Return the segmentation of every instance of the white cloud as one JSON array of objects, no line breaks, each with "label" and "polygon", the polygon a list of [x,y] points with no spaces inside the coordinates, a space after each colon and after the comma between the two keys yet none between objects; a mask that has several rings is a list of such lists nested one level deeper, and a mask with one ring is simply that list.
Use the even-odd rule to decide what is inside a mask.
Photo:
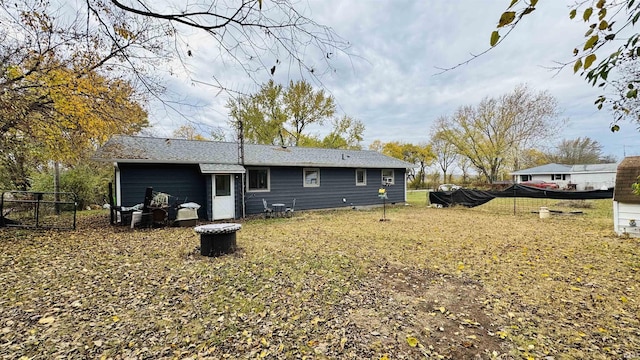
[{"label": "white cloud", "polygon": [[[570,120],[559,137],[571,138],[588,136],[604,145],[604,151],[622,158],[625,144],[629,150],[636,142],[637,133],[629,125],[621,134],[611,134],[608,129],[612,116],[607,111],[599,111],[592,105],[598,93],[568,68],[557,74],[549,69],[557,61],[566,62],[571,60],[571,50],[583,41],[584,23],[569,21],[567,4],[560,1],[544,2],[499,46],[468,64],[438,75],[438,67],[452,67],[487,48],[491,32],[508,1],[439,0],[429,1],[366,1],[309,0],[300,3],[301,10],[318,22],[331,27],[352,45],[349,51],[352,55],[335,54],[332,61],[337,71],[321,78],[324,86],[336,98],[342,112],[365,122],[365,144],[374,140],[418,142],[427,141],[431,125],[439,116],[450,114],[459,106],[476,104],[483,98],[505,94],[524,82],[537,91],[548,90],[558,101],[563,113],[562,117]],[[192,79],[201,82],[213,82],[214,75],[230,88],[252,93],[258,87],[236,65],[222,60],[219,54],[212,53],[206,37],[195,35],[187,40],[195,56],[187,59]],[[178,98],[188,99],[203,107],[185,111],[185,116],[197,123],[214,127],[226,126],[226,93],[218,93],[218,90],[183,78],[172,78],[169,86]],[[173,114],[154,110],[151,115],[160,114],[156,121],[158,132],[168,132],[187,121]],[[274,80],[283,83],[300,78],[299,70],[285,62],[277,68]],[[267,67],[257,68],[255,76],[259,82],[269,80]]]}]

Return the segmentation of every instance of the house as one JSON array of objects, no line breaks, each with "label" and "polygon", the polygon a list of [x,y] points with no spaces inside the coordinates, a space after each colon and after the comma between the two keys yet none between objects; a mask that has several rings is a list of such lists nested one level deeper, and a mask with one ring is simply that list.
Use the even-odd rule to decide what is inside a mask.
[{"label": "house", "polygon": [[618,163],[594,164],[567,165],[552,163],[544,165],[517,171],[510,173],[514,176],[516,184],[528,181],[539,181],[552,182],[558,184],[561,189],[586,190],[608,189],[614,187]]},{"label": "house", "polygon": [[614,231],[620,235],[626,233],[632,236],[640,237],[640,196],[633,193],[632,188],[632,184],[637,182],[640,175],[640,156],[625,157],[618,167],[614,192],[613,203]]},{"label": "house", "polygon": [[295,210],[331,208],[382,204],[377,190],[384,185],[387,189],[387,202],[392,203],[406,201],[406,171],[412,164],[372,151],[310,148],[247,144],[241,147],[236,143],[116,135],[96,152],[93,159],[113,162],[115,169],[115,195],[117,204],[130,206],[141,202],[147,187],[153,187],[154,191],[166,193],[183,201],[196,202],[203,206],[198,211],[198,218],[212,220],[240,218],[246,215],[257,214],[264,212],[263,199],[267,204],[282,203],[289,207],[296,198]]}]

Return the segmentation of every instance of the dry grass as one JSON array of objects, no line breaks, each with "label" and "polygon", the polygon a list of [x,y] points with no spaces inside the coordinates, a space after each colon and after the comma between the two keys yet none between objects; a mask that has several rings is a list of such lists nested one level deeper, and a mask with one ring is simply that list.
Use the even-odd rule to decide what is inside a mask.
[{"label": "dry grass", "polygon": [[239,252],[213,259],[198,255],[198,236],[189,227],[131,231],[107,226],[105,213],[81,218],[76,232],[33,232],[11,229],[1,229],[0,294],[0,358],[99,358],[372,358],[527,358],[580,359],[636,358],[640,356],[639,241],[614,237],[611,217],[598,215],[608,206],[598,203],[579,216],[558,215],[544,220],[534,214],[504,215],[480,209],[430,209],[425,204],[387,208],[387,221],[381,222],[382,210],[297,213],[292,219],[249,220],[238,234]]}]

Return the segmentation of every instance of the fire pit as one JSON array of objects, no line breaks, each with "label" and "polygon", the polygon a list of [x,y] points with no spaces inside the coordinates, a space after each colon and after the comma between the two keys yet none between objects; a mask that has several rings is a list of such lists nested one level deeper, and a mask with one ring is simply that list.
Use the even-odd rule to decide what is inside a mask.
[{"label": "fire pit", "polygon": [[215,256],[221,254],[231,253],[235,251],[236,247],[236,232],[241,229],[241,225],[233,223],[218,223],[198,226],[194,228],[194,231],[200,235],[201,249],[201,255],[206,256]]}]

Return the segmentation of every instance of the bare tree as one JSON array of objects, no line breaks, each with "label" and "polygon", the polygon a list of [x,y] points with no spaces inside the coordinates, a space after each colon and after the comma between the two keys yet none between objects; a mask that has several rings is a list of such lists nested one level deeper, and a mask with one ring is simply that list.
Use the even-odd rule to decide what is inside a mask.
[{"label": "bare tree", "polygon": [[462,184],[467,184],[469,181],[471,164],[468,158],[462,156],[458,156],[457,159],[457,167],[461,170],[462,174]]},{"label": "bare tree", "polygon": [[517,150],[532,147],[541,141],[553,137],[560,123],[556,121],[557,113],[557,102],[552,96],[545,92],[535,93],[522,84],[512,92],[495,99],[485,98],[476,106],[461,106],[452,116],[443,116],[437,121],[437,125],[441,132],[441,137],[454,146],[459,154],[468,158],[474,167],[491,183],[496,180],[500,171]]},{"label": "bare tree", "polygon": [[618,66],[620,75],[617,80],[612,80],[611,83],[616,90],[612,96],[607,97],[605,101],[609,104],[618,121],[624,118],[636,124],[636,129],[640,130],[640,99],[637,95],[637,88],[640,87],[640,57],[636,53],[623,58]]},{"label": "bare tree", "polygon": [[447,183],[447,174],[451,177],[448,171],[452,165],[456,162],[458,155],[456,147],[450,142],[446,138],[438,129],[438,124],[439,124],[446,120],[437,120],[432,129],[432,135],[430,145],[435,157],[435,161],[443,172],[443,181]]},{"label": "bare tree", "polygon": [[[303,77],[311,76],[317,79],[321,75],[334,70],[331,64],[332,59],[347,49],[350,44],[341,38],[329,27],[317,23],[305,15],[304,3],[295,2],[290,0],[215,0],[199,2],[188,2],[137,0],[110,0],[104,8],[101,0],[86,0],[87,7],[101,21],[107,11],[115,7],[126,14],[126,18],[151,20],[155,23],[168,27],[167,34],[174,43],[174,54],[183,61],[187,58],[199,55],[188,46],[189,42],[186,38],[194,29],[207,35],[212,47],[216,49],[217,55],[216,61],[240,66],[247,76],[257,82],[256,73],[273,74],[281,68],[297,68]],[[210,74],[212,85],[227,89],[219,80],[219,74]]]},{"label": "bare tree", "polygon": [[548,155],[549,160],[553,162],[570,165],[581,164],[592,164],[599,163],[602,156],[602,152],[603,146],[598,142],[588,137],[579,137],[573,140],[565,139],[559,142],[554,153]]},{"label": "bare tree", "polygon": [[[333,70],[332,60],[347,49],[349,44],[338,36],[331,28],[317,23],[305,15],[304,4],[288,0],[213,0],[205,2],[189,2],[134,0],[88,0],[73,4],[59,0],[25,0],[20,2],[0,1],[0,71],[4,72],[0,81],[3,97],[0,101],[11,105],[13,96],[21,97],[17,84],[25,77],[35,73],[43,73],[61,66],[74,69],[79,76],[97,70],[109,78],[120,77],[135,82],[142,94],[159,99],[168,107],[181,114],[178,105],[166,100],[160,69],[167,68],[167,74],[186,74],[194,83],[204,83],[228,91],[234,90],[220,81],[221,70],[237,67],[257,84],[262,81],[258,74],[272,74],[276,71],[298,69],[303,78],[310,77],[320,82],[320,76]],[[207,74],[191,74],[191,61],[206,61],[221,65]],[[203,33],[209,41],[207,49],[214,52],[205,54],[192,47],[189,39],[198,32]],[[13,112],[23,113],[41,109],[45,104],[40,100]],[[3,105],[0,116],[3,120],[13,118],[7,114]],[[1,123],[0,131],[8,127],[6,123]]]}]

